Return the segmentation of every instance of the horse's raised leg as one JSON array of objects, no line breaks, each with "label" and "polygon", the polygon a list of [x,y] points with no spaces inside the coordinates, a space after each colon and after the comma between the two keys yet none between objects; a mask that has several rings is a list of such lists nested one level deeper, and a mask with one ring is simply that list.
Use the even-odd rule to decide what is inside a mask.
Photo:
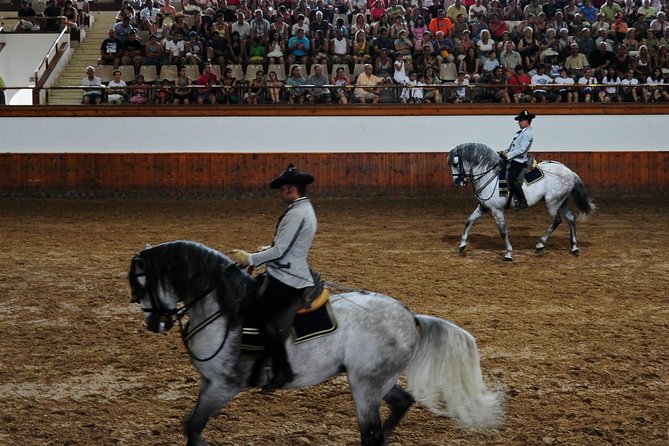
[{"label": "horse's raised leg", "polygon": [[535,247],[536,251],[541,251],[545,248],[545,244],[549,237],[560,224],[562,220],[561,214],[568,210],[566,203],[567,202],[563,202],[559,208],[551,207],[548,208],[549,215],[552,219],[551,224],[540,239]]},{"label": "horse's raised leg", "polygon": [[386,440],[388,439],[394,429],[408,410],[416,400],[410,394],[398,386],[396,385],[382,398],[390,407],[390,413],[383,425],[383,433]]},{"label": "horse's raised leg", "polygon": [[464,253],[467,247],[467,241],[469,232],[474,223],[483,215],[483,210],[480,204],[469,216],[466,220],[464,230],[462,234],[459,249],[459,253]]},{"label": "horse's raised leg", "polygon": [[204,377],[202,379],[198,400],[193,411],[184,424],[184,432],[187,438],[187,446],[207,446],[207,444],[202,438],[201,434],[209,419],[213,415],[240,391],[239,387],[233,386],[225,381],[223,376],[216,376],[215,381]]},{"label": "horse's raised leg", "polygon": [[506,253],[503,258],[504,261],[512,261],[512,253],[513,249],[509,239],[508,234],[506,227],[504,215],[503,211],[493,208],[492,207],[491,212],[493,217],[497,225],[501,236],[505,244]]},{"label": "horse's raised leg", "polygon": [[380,405],[383,393],[378,393],[382,384],[377,382],[372,376],[358,377],[354,377],[349,373],[348,378],[356,413],[356,417],[359,427],[362,446],[383,446],[385,440],[380,415]]},{"label": "horse's raised leg", "polygon": [[564,213],[564,216],[567,221],[569,227],[570,233],[571,254],[578,256],[579,252],[579,249],[577,245],[576,230],[576,220],[575,216],[571,210],[568,207]]}]

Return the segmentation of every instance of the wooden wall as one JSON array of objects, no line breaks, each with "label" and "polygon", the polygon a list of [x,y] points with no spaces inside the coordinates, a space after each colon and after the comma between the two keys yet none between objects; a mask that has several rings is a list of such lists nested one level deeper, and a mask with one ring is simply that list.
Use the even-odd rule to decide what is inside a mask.
[{"label": "wooden wall", "polygon": [[[339,153],[271,154],[185,153],[165,154],[0,154],[0,195],[56,195],[99,196],[117,195],[202,196],[233,198],[271,195],[266,182],[291,163],[314,174],[317,180],[312,193],[324,196],[396,195],[444,195],[452,186],[452,178],[447,163],[447,153]],[[576,171],[593,192],[621,191],[631,193],[665,191],[669,190],[669,152],[555,152],[533,154],[540,160],[558,160]]]}]

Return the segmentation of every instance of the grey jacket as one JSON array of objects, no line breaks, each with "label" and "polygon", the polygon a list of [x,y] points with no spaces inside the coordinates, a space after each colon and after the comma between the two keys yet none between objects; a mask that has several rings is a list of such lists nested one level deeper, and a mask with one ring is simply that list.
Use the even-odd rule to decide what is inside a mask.
[{"label": "grey jacket", "polygon": [[271,276],[285,284],[297,289],[305,288],[314,285],[307,259],[308,253],[317,229],[317,219],[313,208],[308,198],[303,197],[292,202],[277,223],[276,232],[270,249],[249,255],[249,266],[255,266],[267,264],[267,273]]},{"label": "grey jacket", "polygon": [[531,147],[533,140],[533,133],[532,128],[529,126],[517,132],[513,140],[507,153],[507,159],[510,160],[524,163],[528,161],[527,155]]}]

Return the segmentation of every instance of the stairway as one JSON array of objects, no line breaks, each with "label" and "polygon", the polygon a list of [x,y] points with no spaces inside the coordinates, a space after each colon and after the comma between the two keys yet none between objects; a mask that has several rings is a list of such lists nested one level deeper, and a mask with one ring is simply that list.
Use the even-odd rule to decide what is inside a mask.
[{"label": "stairway", "polygon": [[[91,14],[94,18],[93,25],[87,29],[85,38],[74,51],[68,65],[64,68],[54,86],[73,86],[80,85],[85,73],[86,67],[90,65],[97,67],[97,62],[100,52],[100,46],[103,40],[108,37],[108,30],[115,22],[116,12],[92,12]],[[50,90],[48,100],[49,105],[80,105],[83,93],[82,90]]]}]

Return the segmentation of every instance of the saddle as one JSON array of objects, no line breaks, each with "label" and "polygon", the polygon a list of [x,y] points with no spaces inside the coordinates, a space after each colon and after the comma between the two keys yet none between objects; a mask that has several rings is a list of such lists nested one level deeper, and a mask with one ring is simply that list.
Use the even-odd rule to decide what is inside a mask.
[{"label": "saddle", "polygon": [[[538,167],[538,162],[534,157],[528,156],[528,160],[525,165],[525,168],[522,169],[518,177],[519,183],[524,181],[528,184],[531,184],[543,176],[543,172]],[[508,175],[508,170],[507,168],[508,160],[503,157],[499,164],[501,168],[499,175],[499,196],[504,197],[509,196]],[[506,208],[508,208],[511,200],[510,198]]]}]

